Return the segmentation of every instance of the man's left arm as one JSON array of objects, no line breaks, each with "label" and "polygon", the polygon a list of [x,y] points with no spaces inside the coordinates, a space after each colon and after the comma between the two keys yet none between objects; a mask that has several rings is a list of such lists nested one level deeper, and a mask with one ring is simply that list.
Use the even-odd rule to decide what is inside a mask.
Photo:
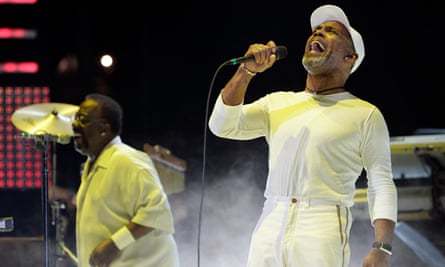
[{"label": "man's left arm", "polygon": [[385,219],[377,219],[374,221],[375,235],[375,241],[372,245],[369,253],[364,259],[362,267],[372,267],[376,266],[383,267],[388,267],[390,262],[390,257],[392,254],[392,245],[393,235],[395,227],[395,222],[391,220]]}]

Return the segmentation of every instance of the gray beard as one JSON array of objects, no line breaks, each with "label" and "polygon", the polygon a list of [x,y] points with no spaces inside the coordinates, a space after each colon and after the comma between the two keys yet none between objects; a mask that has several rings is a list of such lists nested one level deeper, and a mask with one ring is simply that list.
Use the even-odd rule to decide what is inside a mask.
[{"label": "gray beard", "polygon": [[317,70],[321,68],[327,61],[329,59],[320,57],[316,58],[308,58],[304,56],[302,59],[302,63],[307,72],[314,74],[318,72]]}]

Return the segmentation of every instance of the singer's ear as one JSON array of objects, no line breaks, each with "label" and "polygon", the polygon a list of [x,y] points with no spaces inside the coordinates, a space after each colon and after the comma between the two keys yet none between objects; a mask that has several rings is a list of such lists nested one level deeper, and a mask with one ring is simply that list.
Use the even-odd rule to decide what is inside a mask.
[{"label": "singer's ear", "polygon": [[355,54],[349,54],[344,56],[344,59],[347,60],[355,57],[358,56],[354,53]]},{"label": "singer's ear", "polygon": [[100,131],[101,136],[105,136],[106,133],[110,132],[111,128],[110,129],[110,124],[107,122],[103,122],[102,124],[101,122]]}]

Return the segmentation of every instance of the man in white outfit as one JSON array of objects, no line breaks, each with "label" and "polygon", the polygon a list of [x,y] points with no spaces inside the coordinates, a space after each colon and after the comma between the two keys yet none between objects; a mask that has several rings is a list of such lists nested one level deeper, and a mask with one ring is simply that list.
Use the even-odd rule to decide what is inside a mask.
[{"label": "man in white outfit", "polygon": [[108,96],[100,94],[90,94],[80,105],[72,125],[74,134],[74,144],[76,150],[87,157],[76,199],[76,243],[79,267],[179,267],[179,257],[176,243],[173,236],[174,232],[174,223],[170,205],[166,194],[152,160],[145,152],[136,149],[122,142],[120,135],[121,131],[123,112],[119,104],[113,99]]},{"label": "man in white outfit", "polygon": [[300,91],[279,91],[270,93],[251,103],[243,103],[250,80],[274,65],[277,58],[277,46],[273,41],[263,44],[251,44],[245,54],[253,56],[254,60],[241,64],[219,95],[209,120],[210,130],[218,137],[239,140],[245,140],[264,137],[269,146],[269,165],[267,181],[264,194],[266,199],[262,214],[252,235],[248,261],[248,267],[347,267],[350,260],[349,235],[352,221],[350,209],[353,204],[355,184],[363,169],[366,170],[368,185],[368,199],[370,218],[375,231],[374,244],[369,244],[370,251],[363,261],[363,267],[388,266],[395,225],[397,220],[397,192],[392,176],[390,144],[388,128],[381,112],[376,106],[351,94],[345,86],[348,78],[360,65],[365,55],[362,37],[350,24],[342,9],[333,5],[325,5],[314,10],[310,19],[313,32],[307,40],[302,62],[307,72],[305,89]]}]

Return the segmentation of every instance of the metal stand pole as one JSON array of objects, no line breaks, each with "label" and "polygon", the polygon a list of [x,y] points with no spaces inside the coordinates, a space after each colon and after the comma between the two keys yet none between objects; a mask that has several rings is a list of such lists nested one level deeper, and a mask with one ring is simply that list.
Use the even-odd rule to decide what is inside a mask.
[{"label": "metal stand pole", "polygon": [[48,166],[48,150],[47,152],[48,144],[48,136],[44,135],[42,139],[43,146],[42,159],[43,172],[42,191],[43,218],[44,224],[44,231],[45,251],[45,267],[49,267],[49,243],[48,220]]},{"label": "metal stand pole", "polygon": [[57,157],[56,148],[57,142],[53,140],[53,168],[52,191],[52,198],[53,200],[51,206],[52,212],[52,216],[51,223],[55,228],[55,244],[54,265],[55,267],[64,266],[65,256],[66,254],[71,259],[73,263],[77,266],[78,262],[77,258],[71,250],[65,246],[65,236],[68,224],[68,220],[65,215],[61,215],[61,210],[64,210],[66,208],[65,203],[56,199],[57,173],[57,162],[56,155]]}]

